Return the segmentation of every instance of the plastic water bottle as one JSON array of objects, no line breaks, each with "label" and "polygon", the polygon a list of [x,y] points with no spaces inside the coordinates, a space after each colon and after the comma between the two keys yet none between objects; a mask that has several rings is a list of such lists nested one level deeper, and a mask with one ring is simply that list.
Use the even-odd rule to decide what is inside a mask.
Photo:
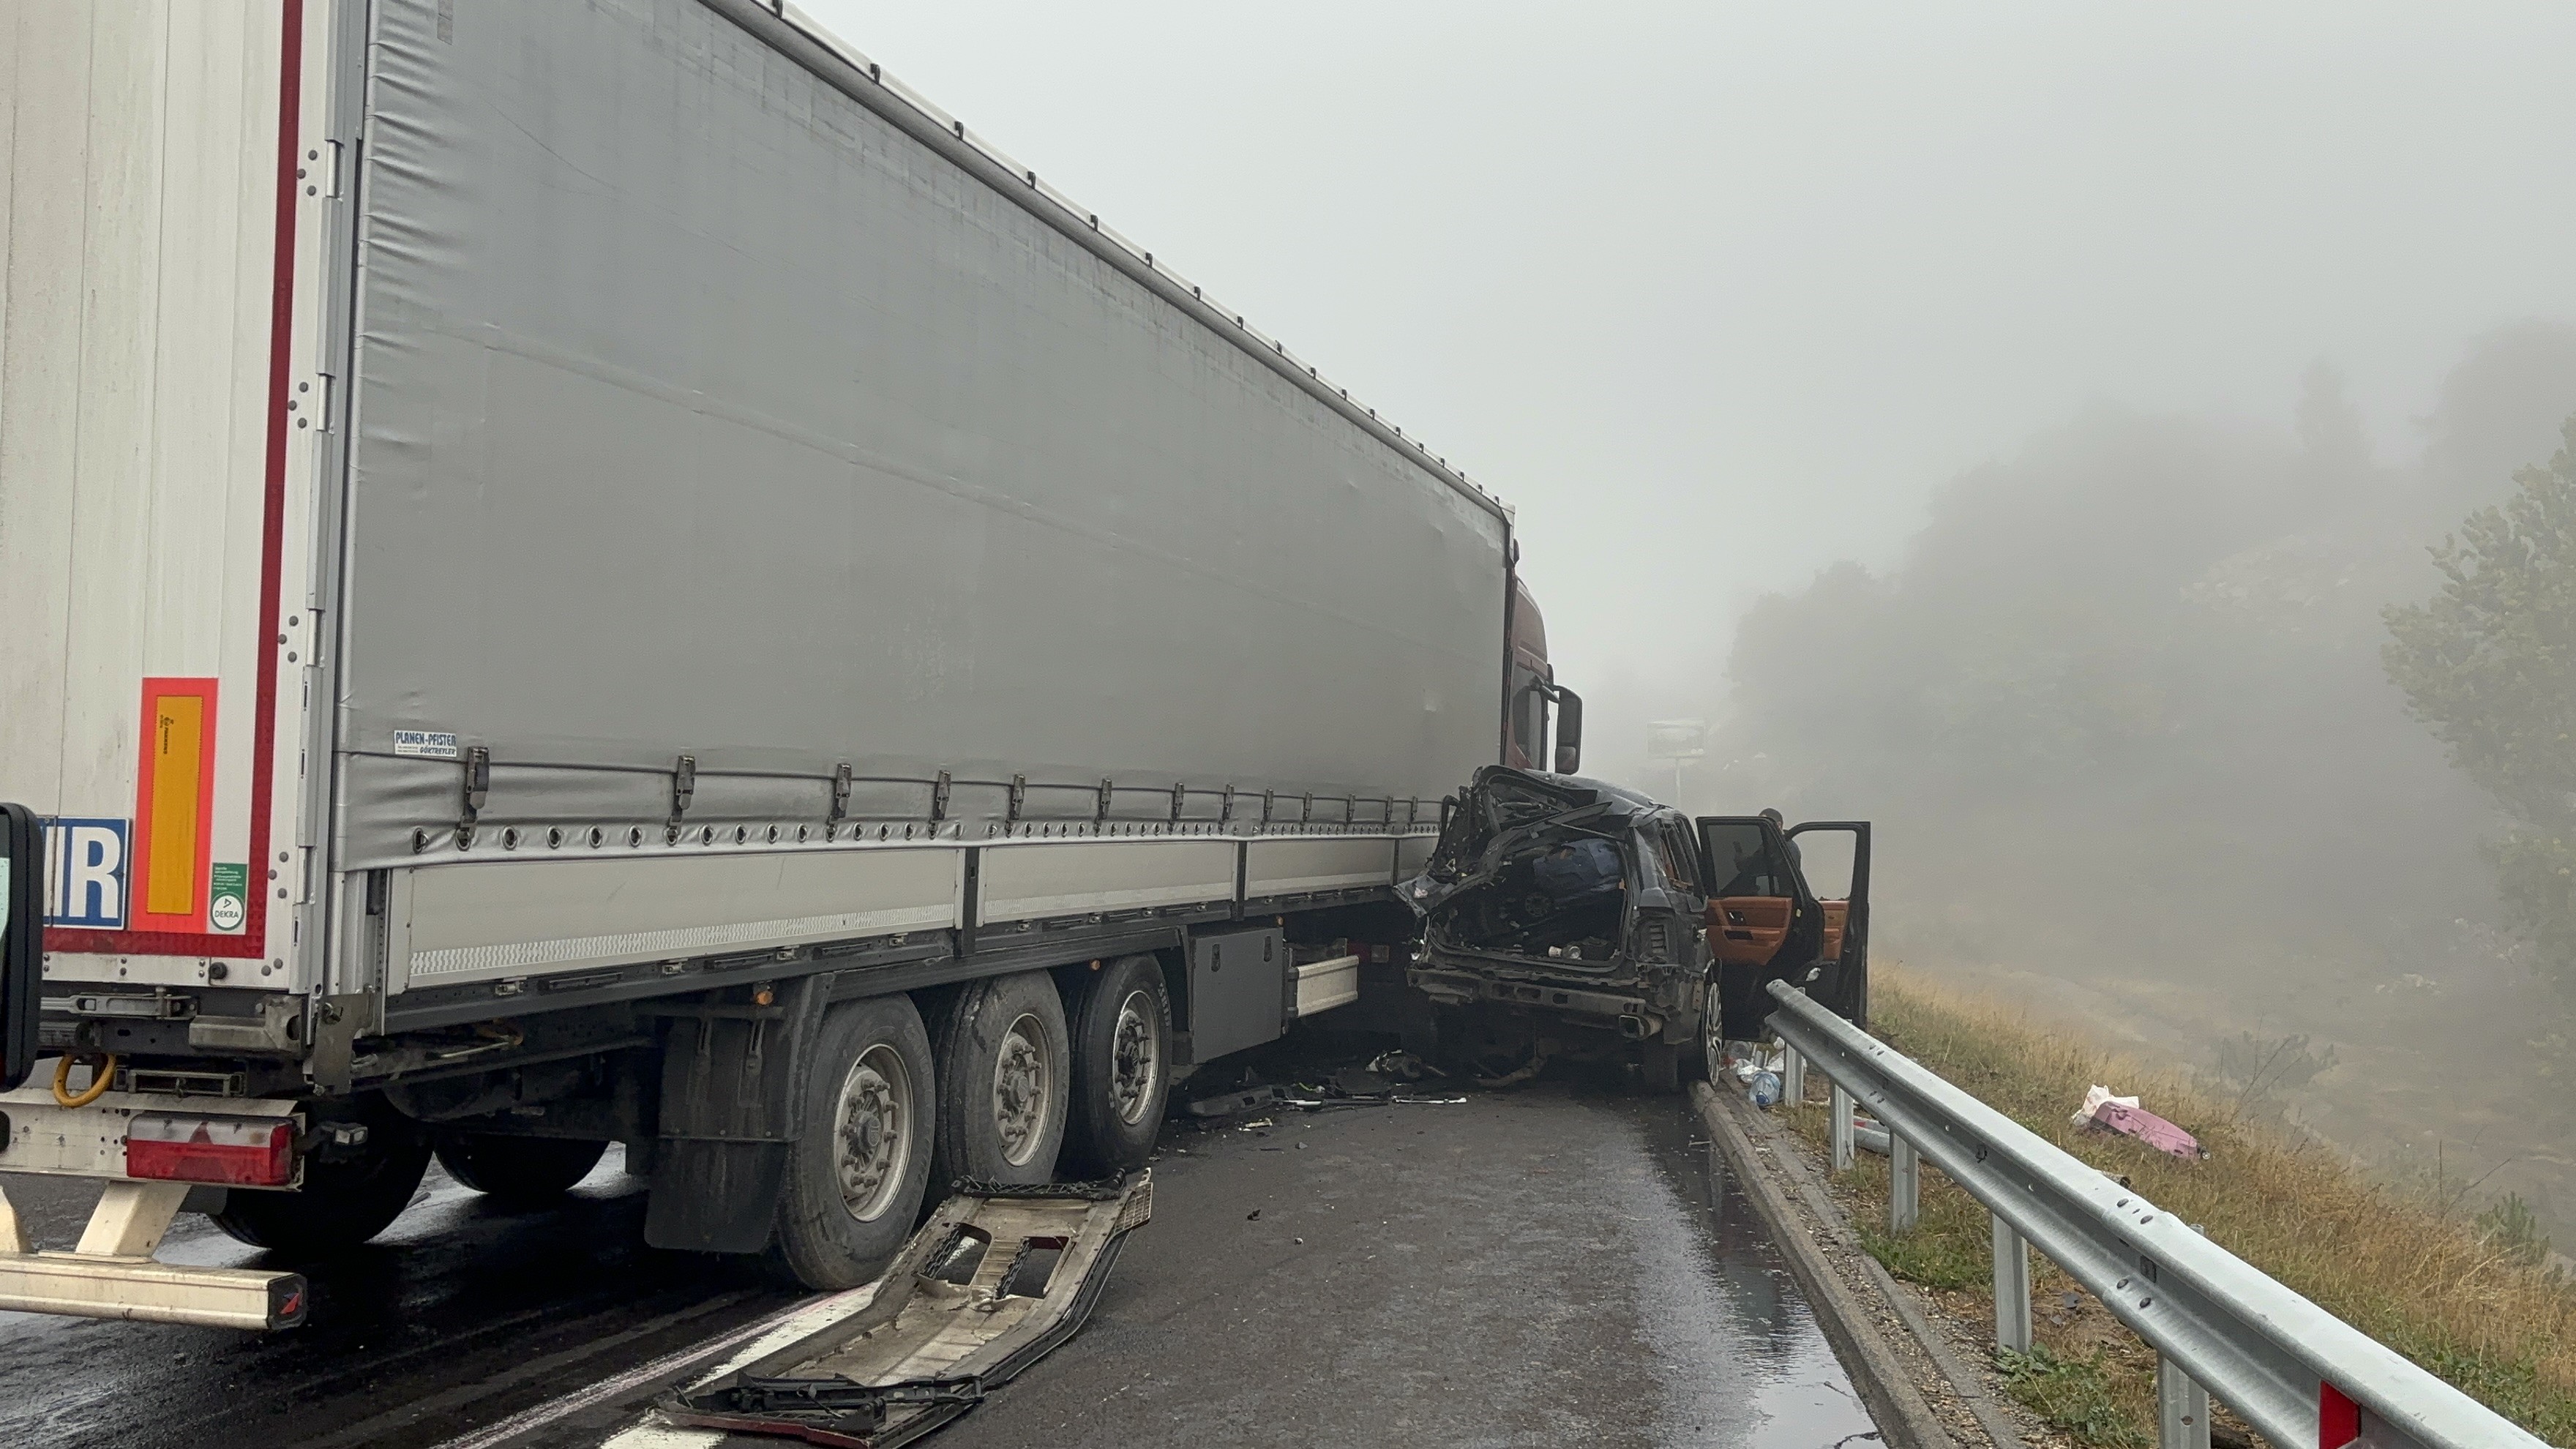
[{"label": "plastic water bottle", "polygon": [[1782,1099],[1782,1087],[1779,1075],[1772,1070],[1762,1069],[1753,1073],[1750,1085],[1750,1099],[1755,1107],[1768,1110]]}]

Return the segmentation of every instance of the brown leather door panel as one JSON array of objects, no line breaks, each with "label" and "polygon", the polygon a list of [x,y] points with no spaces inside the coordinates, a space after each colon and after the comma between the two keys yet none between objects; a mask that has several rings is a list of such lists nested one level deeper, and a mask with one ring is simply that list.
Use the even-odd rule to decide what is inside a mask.
[{"label": "brown leather door panel", "polygon": [[1819,951],[1819,960],[1829,963],[1838,961],[1841,957],[1850,902],[1843,900],[1826,900],[1820,902],[1823,919],[1822,939]]},{"label": "brown leather door panel", "polygon": [[1796,905],[1790,897],[1727,897],[1709,902],[1706,915],[1708,941],[1715,959],[1724,964],[1758,967],[1768,966],[1788,937]]}]

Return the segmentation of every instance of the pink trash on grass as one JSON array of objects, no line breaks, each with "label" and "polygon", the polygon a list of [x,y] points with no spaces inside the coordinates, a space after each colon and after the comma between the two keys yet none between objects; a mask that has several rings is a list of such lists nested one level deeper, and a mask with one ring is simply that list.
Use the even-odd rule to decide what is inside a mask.
[{"label": "pink trash on grass", "polygon": [[2140,1107],[2135,1097],[2114,1097],[2107,1088],[2096,1086],[2088,1092],[2085,1105],[2074,1119],[2080,1124],[2127,1135],[2182,1161],[2201,1161],[2209,1155],[2192,1133]]}]

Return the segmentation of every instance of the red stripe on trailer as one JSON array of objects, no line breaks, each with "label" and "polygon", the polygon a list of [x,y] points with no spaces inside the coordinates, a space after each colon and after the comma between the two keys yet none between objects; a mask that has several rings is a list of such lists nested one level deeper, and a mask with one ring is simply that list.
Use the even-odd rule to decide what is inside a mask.
[{"label": "red stripe on trailer", "polygon": [[260,583],[261,650],[256,689],[247,919],[242,934],[47,928],[44,941],[48,951],[193,956],[245,959],[268,955],[269,877],[275,770],[278,646],[289,397],[293,333],[293,292],[303,36],[303,0],[283,0],[270,356],[269,416],[265,462]]}]

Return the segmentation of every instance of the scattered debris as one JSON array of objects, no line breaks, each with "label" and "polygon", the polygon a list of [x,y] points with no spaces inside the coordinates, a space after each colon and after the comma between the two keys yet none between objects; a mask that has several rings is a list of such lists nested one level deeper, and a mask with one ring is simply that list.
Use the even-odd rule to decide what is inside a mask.
[{"label": "scattered debris", "polygon": [[1387,1095],[1376,1097],[1329,1098],[1325,1097],[1285,1097],[1280,1104],[1312,1113],[1338,1109],[1367,1108],[1406,1105],[1456,1105],[1466,1102],[1465,1096],[1436,1097]]},{"label": "scattered debris", "polygon": [[1728,1041],[1724,1046],[1721,1058],[1722,1070],[1736,1081],[1756,1108],[1767,1110],[1784,1098],[1785,1050],[1749,1041]]},{"label": "scattered debris", "polygon": [[2090,1130],[2114,1132],[2129,1136],[2182,1161],[2202,1161],[2210,1155],[2191,1132],[2140,1107],[2138,1097],[2114,1095],[2109,1088],[2096,1084],[2089,1089],[2082,1109],[2071,1119],[2073,1124]]},{"label": "scattered debris", "polygon": [[1520,1067],[1499,1076],[1474,1078],[1477,1085],[1489,1090],[1497,1090],[1512,1087],[1536,1078],[1545,1068],[1549,1059],[1544,1051],[1534,1050],[1530,1060]]},{"label": "scattered debris", "polygon": [[1729,1040],[1723,1046],[1722,1060],[1727,1070],[1735,1074],[1739,1082],[1749,1083],[1750,1073],[1761,1070],[1782,1071],[1785,1065],[1785,1048],[1753,1041]]},{"label": "scattered debris", "polygon": [[1382,1053],[1370,1061],[1366,1069],[1369,1073],[1409,1081],[1418,1081],[1430,1077],[1447,1077],[1449,1074],[1409,1051],[1397,1050]]},{"label": "scattered debris", "polygon": [[[677,1425],[792,1438],[844,1449],[893,1449],[963,1414],[1082,1326],[1129,1232],[1151,1218],[1150,1173],[1094,1183],[1024,1186],[965,1183],[911,1238],[864,1307],[811,1335],[705,1384],[668,1395],[657,1405],[662,1418]],[[945,1363],[935,1372],[905,1374],[905,1365]]]},{"label": "scattered debris", "polygon": [[1325,1085],[1333,1093],[1346,1098],[1380,1098],[1392,1095],[1395,1083],[1371,1069],[1354,1067],[1339,1070],[1330,1077]]},{"label": "scattered debris", "polygon": [[1202,1118],[1226,1117],[1275,1105],[1286,1098],[1286,1089],[1275,1085],[1269,1085],[1244,1089],[1190,1101],[1183,1109],[1191,1116]]}]

